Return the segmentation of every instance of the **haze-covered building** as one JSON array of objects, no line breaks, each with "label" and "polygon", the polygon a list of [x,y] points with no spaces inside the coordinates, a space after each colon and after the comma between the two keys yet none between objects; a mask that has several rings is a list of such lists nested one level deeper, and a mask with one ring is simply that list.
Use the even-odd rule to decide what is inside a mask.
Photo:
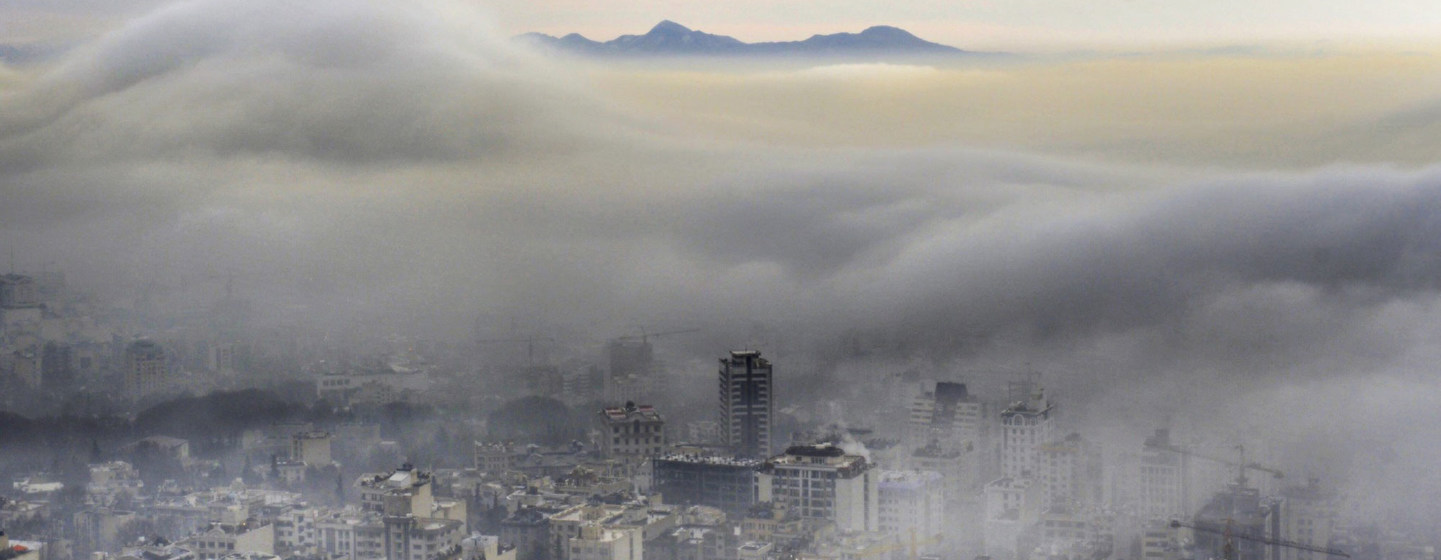
[{"label": "haze-covered building", "polygon": [[162,391],[166,388],[169,366],[165,349],[154,341],[141,339],[133,342],[125,349],[124,368],[124,388],[128,396],[138,398]]},{"label": "haze-covered building", "polygon": [[746,513],[756,500],[756,471],[762,462],[756,460],[689,454],[673,454],[655,458],[653,462],[654,489],[663,496],[667,503],[710,506],[721,510],[727,515],[738,519]]},{"label": "haze-covered building", "polygon": [[[943,477],[938,473],[930,471],[881,471],[879,479],[879,530],[908,539],[912,536],[928,543],[938,543],[939,538],[950,528],[944,513]],[[927,544],[927,550],[933,550],[935,544]]]},{"label": "haze-covered building", "polygon": [[849,455],[841,448],[829,445],[792,446],[783,454],[773,457],[762,464],[759,471],[759,496],[783,505],[802,519],[832,521],[840,531],[875,531],[879,529],[879,493],[878,474],[863,456]]},{"label": "haze-covered building", "polygon": [[1139,512],[1143,518],[1153,520],[1166,520],[1191,513],[1188,501],[1190,491],[1187,484],[1189,478],[1187,472],[1189,455],[1172,451],[1169,429],[1157,429],[1153,435],[1146,438],[1140,457],[1137,497]]},{"label": "haze-covered building", "polygon": [[719,381],[719,416],[724,442],[737,456],[751,458],[764,458],[770,456],[774,411],[774,401],[771,363],[760,355],[760,351],[731,351],[729,358],[720,358]]},{"label": "haze-covered building", "polygon": [[979,443],[983,425],[983,402],[968,393],[965,383],[938,382],[932,391],[923,392],[915,398],[911,405],[907,428],[907,438],[912,447],[922,447],[934,442],[943,446],[952,447],[970,442]]},{"label": "haze-covered building", "polygon": [[627,401],[624,406],[603,408],[598,415],[598,426],[601,433],[599,449],[608,457],[624,456],[643,457],[652,457],[660,454],[665,447],[664,417],[651,406],[637,404]]},{"label": "haze-covered building", "polygon": [[1042,389],[1037,385],[1025,399],[1012,402],[1001,414],[1001,457],[1002,477],[1018,478],[1038,476],[1041,462],[1040,446],[1052,440],[1054,406],[1045,397]]}]

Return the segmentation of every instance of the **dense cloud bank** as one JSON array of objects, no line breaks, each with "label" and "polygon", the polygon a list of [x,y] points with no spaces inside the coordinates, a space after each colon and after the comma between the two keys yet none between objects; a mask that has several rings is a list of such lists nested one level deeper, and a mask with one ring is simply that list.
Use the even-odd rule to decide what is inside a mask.
[{"label": "dense cloud bank", "polygon": [[[476,315],[519,316],[576,330],[640,323],[704,324],[711,349],[737,343],[760,324],[778,327],[794,340],[831,341],[850,331],[883,338],[949,372],[1028,366],[1051,372],[1085,419],[1104,424],[1108,414],[1182,417],[1239,429],[1274,429],[1298,449],[1321,440],[1350,450],[1314,460],[1346,463],[1400,426],[1435,426],[1438,282],[1441,277],[1441,170],[1335,166],[1295,173],[1247,174],[1093,163],[953,146],[901,149],[762,147],[695,136],[617,103],[587,86],[586,71],[515,49],[463,6],[441,2],[310,2],[195,0],[170,5],[77,49],[52,69],[0,82],[0,235],[22,262],[57,262],[75,282],[120,300],[158,283],[179,305],[198,305],[217,292],[207,275],[237,270],[261,320],[335,329],[376,323],[459,337]],[[1435,459],[1427,427],[1390,444],[1398,466]],[[1340,428],[1314,429],[1330,419],[1345,420]]]}]

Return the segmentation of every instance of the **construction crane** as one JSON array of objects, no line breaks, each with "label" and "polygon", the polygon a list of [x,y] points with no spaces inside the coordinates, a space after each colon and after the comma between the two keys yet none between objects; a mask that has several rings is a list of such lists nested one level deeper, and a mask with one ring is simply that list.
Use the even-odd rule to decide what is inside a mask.
[{"label": "construction crane", "polygon": [[702,329],[696,328],[691,328],[666,331],[655,333],[648,333],[644,327],[638,327],[642,334],[638,337],[634,336],[621,336],[617,340],[626,341],[630,341],[638,339],[644,344],[648,343],[648,338],[655,337],[698,332]]},{"label": "construction crane", "polygon": [[1235,461],[1196,452],[1183,448],[1171,445],[1164,445],[1154,444],[1147,442],[1146,448],[1161,450],[1212,461],[1237,468],[1237,475],[1236,482],[1239,487],[1246,487],[1245,470],[1252,470],[1270,473],[1276,479],[1285,478],[1282,471],[1255,463],[1246,461],[1244,446],[1240,445],[1235,446],[1239,453],[1239,460]]},{"label": "construction crane", "polygon": [[482,345],[500,343],[508,343],[527,342],[527,365],[534,365],[534,358],[535,342],[539,341],[555,343],[555,339],[550,337],[543,337],[532,335],[531,336],[499,339],[484,339],[476,341],[477,345]]},{"label": "construction crane", "polygon": [[237,277],[249,276],[249,274],[242,273],[238,273],[234,271],[228,271],[221,273],[210,272],[206,274],[205,278],[211,280],[225,280],[225,301],[232,301],[234,297],[234,282]]},{"label": "construction crane", "polygon": [[1234,539],[1241,539],[1258,542],[1265,544],[1314,552],[1345,558],[1350,558],[1349,554],[1338,549],[1323,547],[1282,539],[1244,533],[1236,533],[1232,531],[1232,524],[1229,519],[1224,527],[1207,523],[1191,523],[1173,519],[1170,523],[1170,528],[1187,528],[1197,531],[1221,535],[1225,538],[1223,553],[1224,560],[1235,560],[1235,550]]}]

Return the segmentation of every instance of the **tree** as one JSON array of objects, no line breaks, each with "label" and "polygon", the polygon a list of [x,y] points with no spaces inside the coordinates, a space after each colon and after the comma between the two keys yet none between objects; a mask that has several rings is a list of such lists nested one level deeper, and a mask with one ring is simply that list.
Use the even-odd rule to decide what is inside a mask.
[{"label": "tree", "polygon": [[583,420],[579,420],[565,404],[553,398],[533,396],[508,401],[488,417],[490,436],[495,439],[549,444],[556,445],[585,437],[586,425]]}]

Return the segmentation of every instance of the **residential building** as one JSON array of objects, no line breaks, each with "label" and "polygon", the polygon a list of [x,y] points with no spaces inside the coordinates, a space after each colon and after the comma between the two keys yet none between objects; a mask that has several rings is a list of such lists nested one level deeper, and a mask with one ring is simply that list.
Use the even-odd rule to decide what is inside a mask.
[{"label": "residential building", "polygon": [[1021,534],[1024,529],[1031,526],[1039,519],[1041,496],[1040,486],[1034,479],[1003,477],[987,484],[984,489],[985,501],[985,513],[983,517],[983,537],[985,554],[998,559],[1012,558],[1016,556]]},{"label": "residential building", "polygon": [[567,539],[567,560],[643,560],[643,543],[639,529],[633,527],[615,528],[596,525],[587,525],[581,528],[580,535]]},{"label": "residential building", "polygon": [[0,275],[0,307],[7,308],[22,308],[35,306],[40,304],[39,292],[33,278],[25,275],[11,273]]},{"label": "residential building", "polygon": [[1084,507],[1101,505],[1104,479],[1100,449],[1098,445],[1085,439],[1077,433],[1072,433],[1063,438],[1040,446],[1040,468],[1037,474],[1041,482],[1044,507],[1047,511],[1079,511]]},{"label": "residential building", "polygon": [[879,499],[878,474],[863,456],[846,454],[841,448],[830,445],[792,446],[783,454],[773,457],[763,463],[758,472],[758,495],[763,502],[766,497],[794,512],[801,519],[833,522],[839,531],[875,531],[879,529]]},{"label": "residential building", "polygon": [[142,339],[133,342],[126,348],[124,362],[124,388],[128,396],[138,398],[164,390],[167,386],[168,370],[168,362],[165,349],[154,341]]},{"label": "residential building", "polygon": [[1047,400],[1040,386],[1035,386],[1027,399],[1014,401],[1001,414],[1001,457],[1002,477],[1017,478],[1038,476],[1041,463],[1040,446],[1053,440],[1053,427],[1054,405]]},{"label": "residential building", "polygon": [[598,415],[598,428],[600,432],[599,448],[605,456],[653,457],[661,454],[665,446],[664,419],[652,406],[636,404],[628,401],[624,406],[603,408]]},{"label": "residential building", "polygon": [[[1304,485],[1284,488],[1276,499],[1279,503],[1279,526],[1282,539],[1318,547],[1326,547],[1335,534],[1338,517],[1338,496],[1322,487],[1317,479],[1312,478]],[[1282,547],[1277,550],[1281,557],[1271,560],[1326,560],[1326,555],[1300,549]]]},{"label": "residential building", "polygon": [[388,474],[364,474],[355,482],[361,497],[361,506],[363,510],[381,513],[387,516],[400,516],[411,515],[419,517],[428,517],[434,506],[434,500],[432,494],[432,479],[430,473],[420,471],[408,463]]},{"label": "residential building", "polygon": [[499,476],[513,469],[515,452],[513,444],[506,442],[485,442],[475,441],[474,446],[474,466],[480,473],[490,476]]},{"label": "residential building", "polygon": [[978,454],[972,446],[954,447],[943,447],[937,444],[915,449],[909,459],[909,467],[914,470],[938,472],[943,478],[942,485],[942,495],[948,502],[956,503],[975,495],[980,487],[980,466]]},{"label": "residential building", "polygon": [[983,427],[983,402],[968,393],[965,383],[938,382],[932,391],[923,392],[915,398],[911,406],[906,435],[909,443],[914,447],[922,447],[934,442],[944,447],[954,447],[962,445],[980,443]]},{"label": "residential building", "polygon": [[934,552],[940,544],[939,539],[949,529],[944,511],[943,476],[933,471],[881,471],[879,479],[878,499],[879,503],[879,530],[906,539],[914,538],[927,543],[923,552]]},{"label": "residential building", "polygon": [[291,437],[291,451],[290,456],[292,460],[301,462],[310,467],[323,467],[331,464],[332,437],[330,433],[323,431],[308,431],[295,434]]},{"label": "residential building", "polygon": [[1189,504],[1188,470],[1189,454],[1174,452],[1168,429],[1157,429],[1154,434],[1146,439],[1140,457],[1137,498],[1139,513],[1145,520],[1166,520],[1192,514]]},{"label": "residential building", "polygon": [[216,523],[199,533],[178,543],[193,551],[199,560],[217,560],[226,555],[238,552],[251,552],[274,554],[275,534],[273,525],[257,523],[252,520],[235,524]]}]

